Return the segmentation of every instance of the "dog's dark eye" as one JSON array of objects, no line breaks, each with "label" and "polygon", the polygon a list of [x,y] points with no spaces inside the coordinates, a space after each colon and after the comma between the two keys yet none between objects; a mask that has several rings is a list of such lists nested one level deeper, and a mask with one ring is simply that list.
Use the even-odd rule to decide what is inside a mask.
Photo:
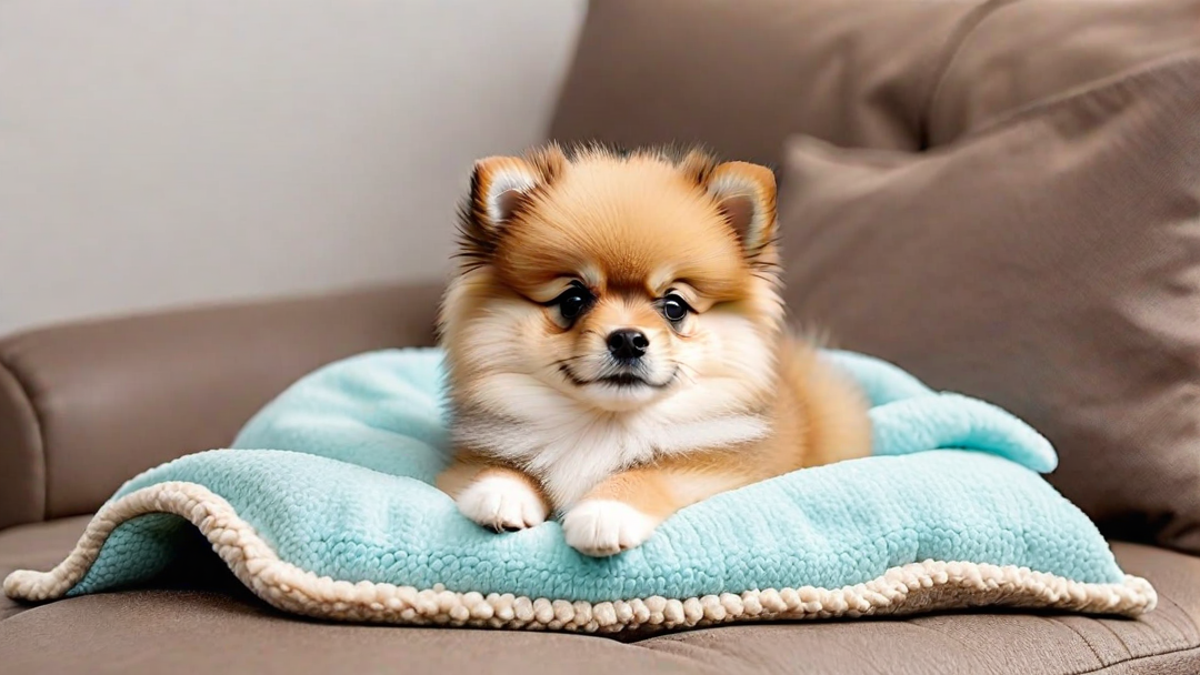
[{"label": "dog's dark eye", "polygon": [[666,295],[662,303],[662,313],[670,322],[675,323],[684,320],[691,309],[683,298],[677,294],[672,293]]},{"label": "dog's dark eye", "polygon": [[562,317],[567,321],[572,321],[579,317],[588,307],[593,299],[589,291],[579,286],[573,286],[555,299],[552,303],[557,306]]}]

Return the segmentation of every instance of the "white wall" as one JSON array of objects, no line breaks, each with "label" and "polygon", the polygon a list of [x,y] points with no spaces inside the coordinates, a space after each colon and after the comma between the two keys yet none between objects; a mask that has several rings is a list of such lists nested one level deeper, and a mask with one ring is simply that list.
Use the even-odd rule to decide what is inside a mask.
[{"label": "white wall", "polygon": [[542,138],[584,14],[584,0],[7,0],[0,3],[0,333],[47,322],[168,306],[304,292],[382,281],[441,276],[452,242],[454,209],[474,157],[516,151]]}]

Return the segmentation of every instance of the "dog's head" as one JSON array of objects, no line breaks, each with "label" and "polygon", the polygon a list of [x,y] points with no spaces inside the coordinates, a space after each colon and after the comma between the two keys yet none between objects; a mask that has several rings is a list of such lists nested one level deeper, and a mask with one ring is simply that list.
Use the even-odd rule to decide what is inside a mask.
[{"label": "dog's head", "polygon": [[674,401],[673,406],[696,405],[703,409],[739,408],[753,398],[767,395],[783,311],[777,290],[775,180],[768,168],[741,162],[719,163],[698,150],[676,157],[655,149],[623,154],[593,147],[567,153],[554,144],[521,157],[493,157],[477,162],[461,219],[460,266],[445,298],[439,320],[455,404],[505,414],[557,396],[594,412],[619,413]]}]

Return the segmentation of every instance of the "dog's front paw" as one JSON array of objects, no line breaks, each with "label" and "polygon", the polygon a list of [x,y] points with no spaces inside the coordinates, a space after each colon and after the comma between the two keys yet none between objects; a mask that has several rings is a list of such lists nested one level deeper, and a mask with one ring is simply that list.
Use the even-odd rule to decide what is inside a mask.
[{"label": "dog's front paw", "polygon": [[609,556],[639,546],[651,536],[656,526],[654,519],[624,502],[604,499],[585,500],[566,513],[561,523],[566,541],[571,547],[584,554],[596,557]]},{"label": "dog's front paw", "polygon": [[515,531],[535,526],[545,521],[547,514],[547,508],[543,499],[531,486],[518,478],[504,475],[493,475],[481,478],[463,490],[456,500],[460,512],[476,523],[498,531]]}]

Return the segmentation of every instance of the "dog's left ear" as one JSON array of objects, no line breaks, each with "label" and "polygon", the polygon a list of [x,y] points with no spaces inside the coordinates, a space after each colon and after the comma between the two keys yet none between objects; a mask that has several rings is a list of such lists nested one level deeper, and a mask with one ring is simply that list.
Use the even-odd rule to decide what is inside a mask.
[{"label": "dog's left ear", "polygon": [[727,162],[719,164],[711,170],[704,179],[704,186],[717,202],[723,214],[739,238],[747,255],[754,256],[774,240],[776,233],[776,181],[772,171],[763,166],[745,162]]}]

